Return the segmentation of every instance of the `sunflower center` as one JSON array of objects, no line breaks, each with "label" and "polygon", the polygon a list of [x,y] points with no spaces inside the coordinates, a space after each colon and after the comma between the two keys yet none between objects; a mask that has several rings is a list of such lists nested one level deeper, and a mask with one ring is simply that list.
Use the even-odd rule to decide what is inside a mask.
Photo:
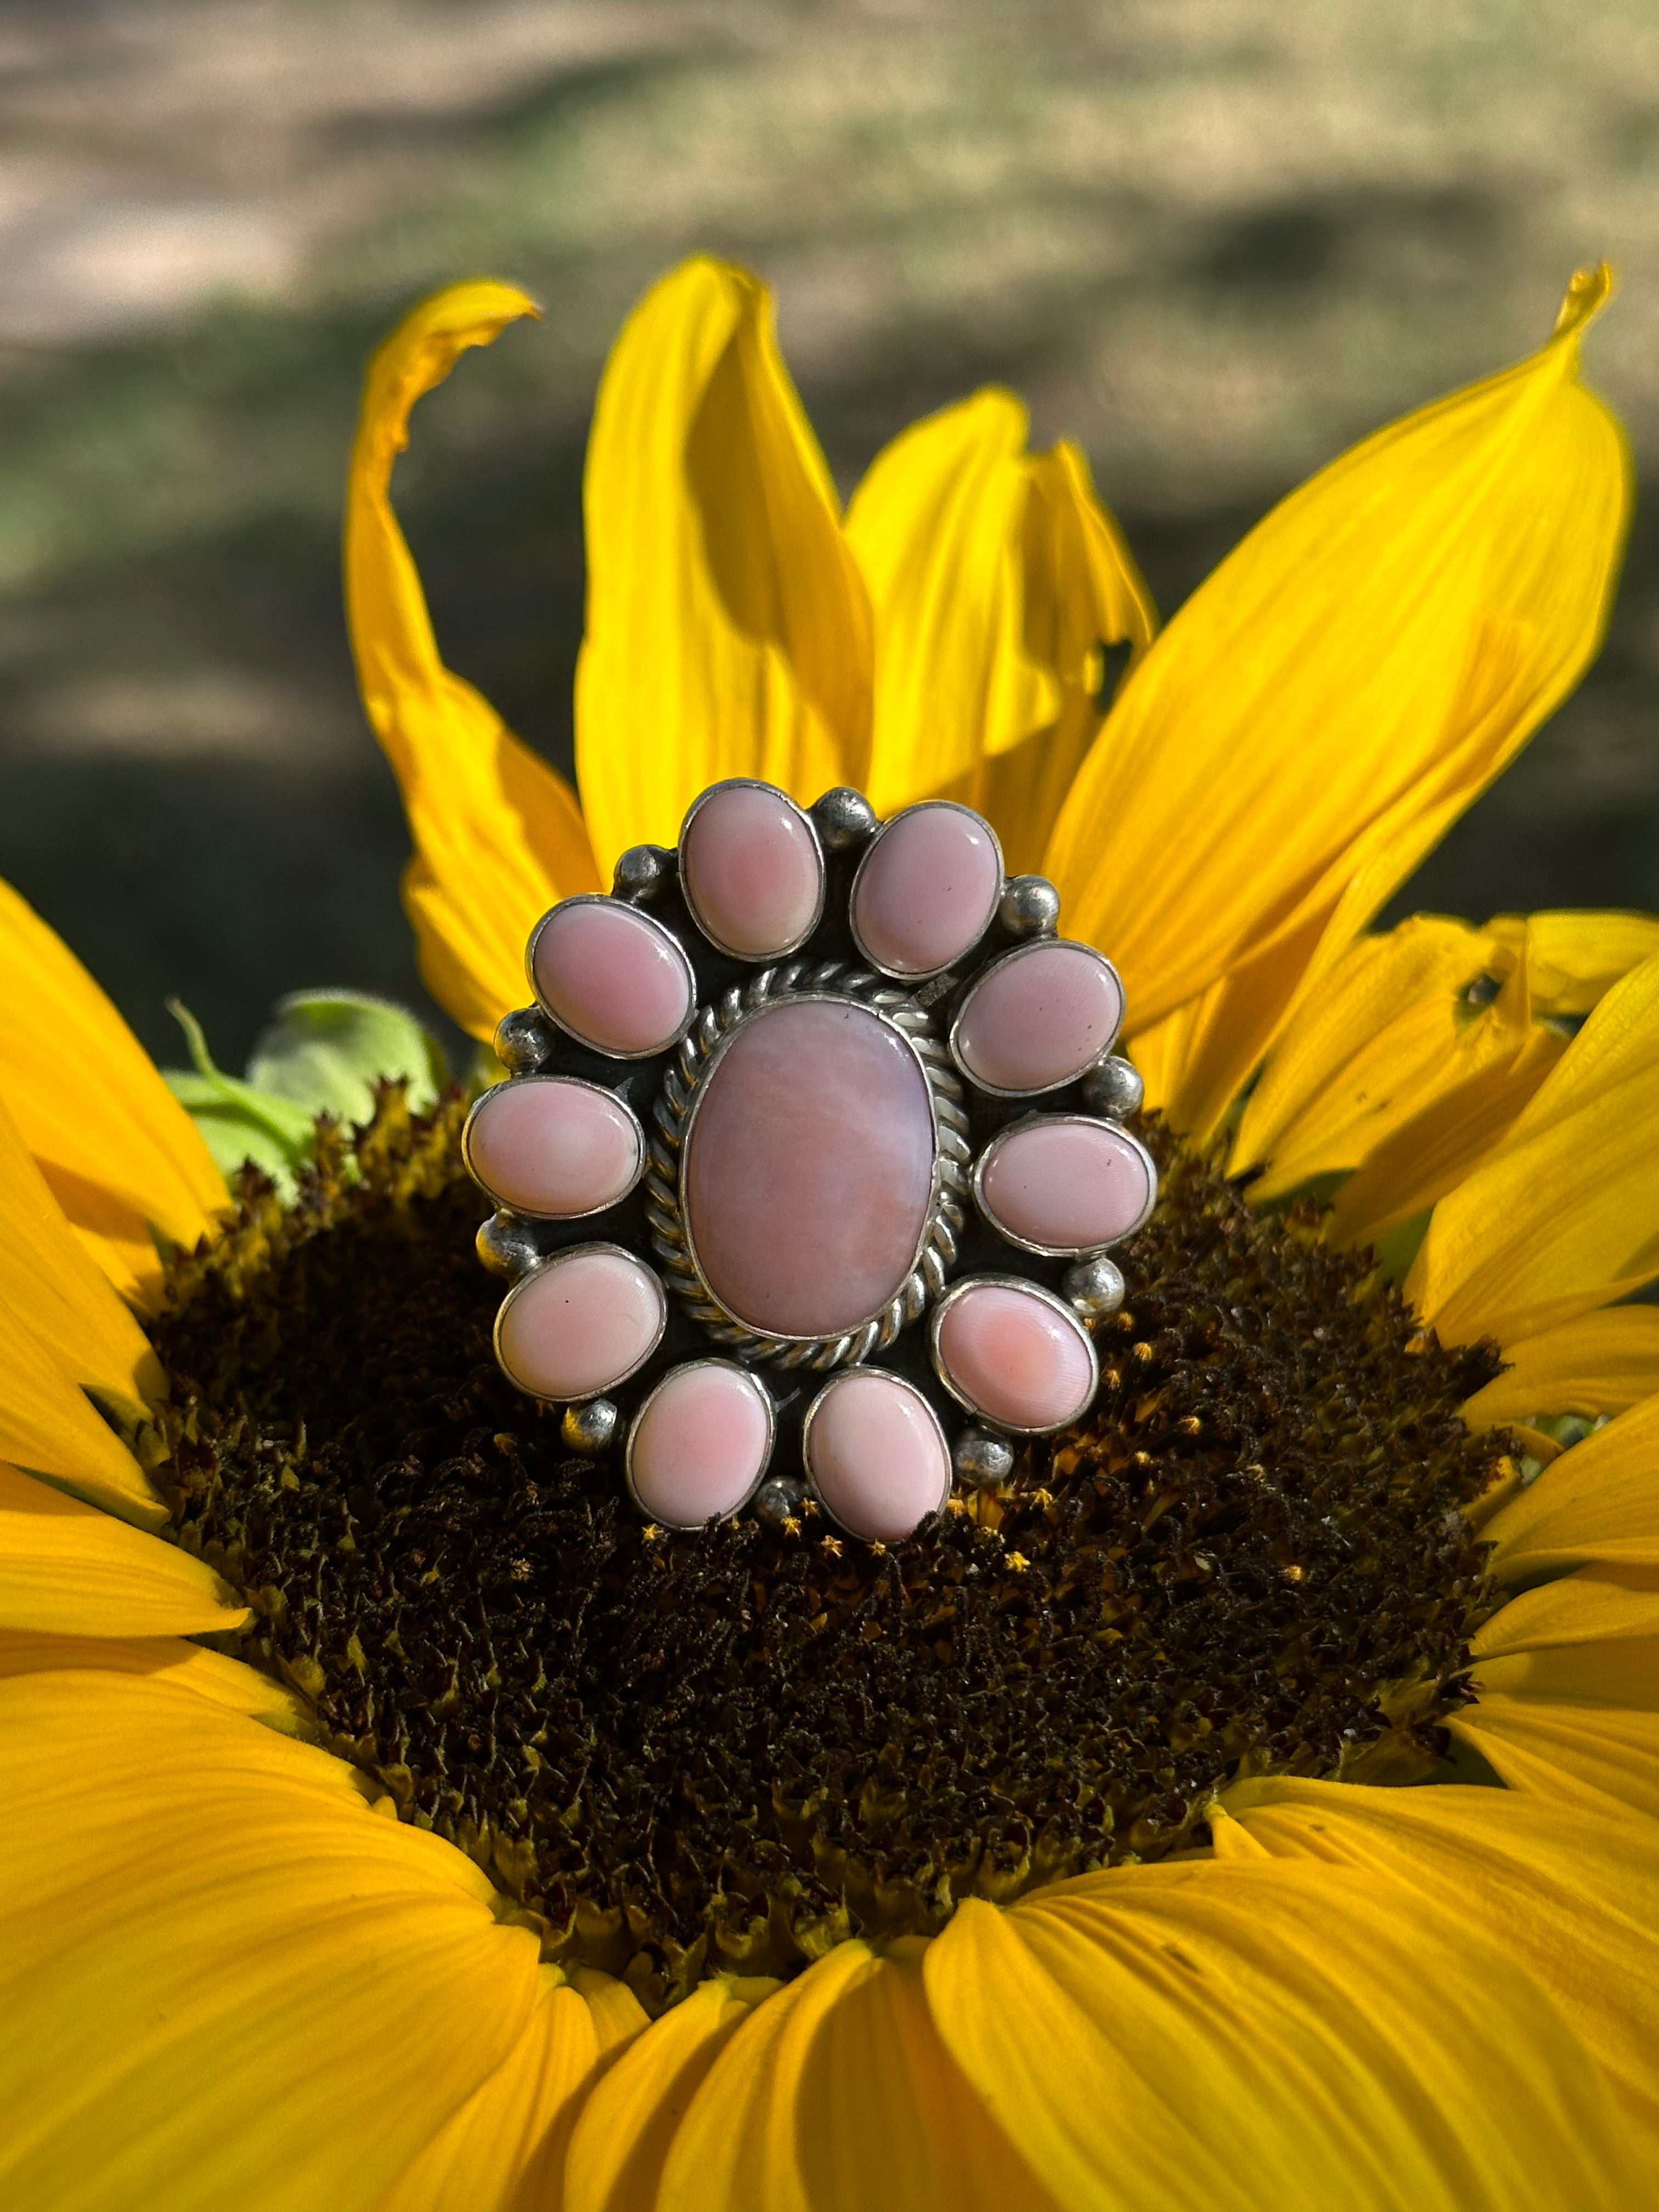
[{"label": "sunflower center", "polygon": [[1465,1431],[1455,1408],[1496,1363],[1425,1344],[1393,1292],[1358,1296],[1365,1267],[1320,1244],[1307,1218],[1258,1218],[1216,1171],[1152,1128],[1164,1196],[1135,1249],[1139,1287],[1098,1335],[1103,1386],[1086,1425],[1027,1449],[1010,1480],[894,1551],[843,1545],[811,1515],[782,1536],[745,1516],[684,1535],[642,1527],[609,1469],[567,1455],[558,1423],[504,1382],[489,1349],[497,1289],[476,1265],[471,1237],[483,1203],[459,1169],[457,1109],[412,1121],[392,1091],[351,1152],[324,1125],[318,1169],[288,1214],[249,1178],[237,1227],[207,1260],[180,1264],[156,1342],[176,1383],[168,1423],[176,1535],[246,1592],[256,1618],[240,1650],[313,1697],[326,1741],[382,1781],[404,1818],[453,1839],[544,1926],[549,1954],[622,1972],[654,2011],[714,1967],[787,1974],[847,1934],[931,1933],[965,1894],[1006,1899],[1036,1884],[1193,1842],[1210,1791],[1240,1767],[1387,1780],[1432,1767],[1482,1602],[1480,1547],[1458,1509],[1492,1479],[1496,1443]]}]

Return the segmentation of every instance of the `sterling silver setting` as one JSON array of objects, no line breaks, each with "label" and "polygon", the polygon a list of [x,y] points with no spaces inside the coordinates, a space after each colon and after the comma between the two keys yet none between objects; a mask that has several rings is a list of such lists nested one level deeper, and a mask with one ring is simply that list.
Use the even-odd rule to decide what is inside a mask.
[{"label": "sterling silver setting", "polygon": [[[807,809],[756,778],[738,778],[699,794],[685,817],[676,847],[639,845],[621,855],[610,894],[584,893],[559,903],[532,931],[526,957],[533,1002],[503,1017],[495,1048],[523,1107],[497,1126],[511,1147],[521,1126],[538,1143],[552,1144],[560,1127],[580,1133],[556,1138],[568,1150],[536,1155],[558,1170],[538,1182],[524,1166],[525,1152],[494,1171],[509,1194],[483,1184],[472,1134],[490,1091],[474,1104],[462,1135],[463,1158],[495,1208],[477,1233],[479,1257],[508,1285],[494,1322],[496,1358],[513,1382],[502,1355],[502,1327],[535,1284],[580,1255],[610,1252],[653,1279],[659,1299],[655,1331],[641,1352],[652,1310],[639,1285],[613,1293],[614,1271],[586,1313],[555,1293],[527,1310],[515,1338],[527,1374],[593,1376],[596,1368],[560,1364],[574,1339],[535,1335],[532,1356],[524,1356],[528,1333],[563,1327],[610,1328],[614,1357],[595,1388],[557,1405],[564,1449],[598,1464],[619,1462],[620,1486],[641,1515],[647,1510],[635,1480],[635,1448],[645,1412],[672,1378],[691,1370],[731,1369],[745,1376],[765,1407],[766,1449],[758,1473],[747,1474],[757,1432],[749,1413],[741,1460],[728,1461],[726,1486],[678,1490],[673,1496],[739,1499],[725,1511],[750,1519],[780,1543],[801,1540],[806,1516],[821,1515],[844,1536],[872,1542],[901,1541],[947,1501],[930,1502],[936,1465],[967,1500],[1040,1475],[1022,1471],[1038,1440],[1082,1415],[1029,1427],[994,1419],[978,1406],[968,1381],[951,1372],[940,1351],[940,1331],[959,1299],[981,1285],[1018,1289],[1061,1316],[1087,1346],[1091,1403],[1101,1366],[1090,1332],[1122,1305],[1127,1284],[1113,1251],[1145,1223],[1155,1206],[1157,1179],[1152,1154],[1123,1123],[1139,1109],[1143,1085],[1131,1062],[1112,1052],[1110,1037],[1083,1066],[1072,1056],[1077,1044],[1092,1050],[1102,1024],[1043,1011],[1033,1068],[1064,1064],[1073,1070],[1065,1080],[1030,1090],[1000,1089],[975,1076],[957,1049],[964,1006],[983,980],[1048,945],[1072,943],[1060,934],[1060,897],[1054,886],[1039,875],[1006,876],[1000,846],[980,817],[953,801],[922,801],[922,807],[948,806],[984,830],[996,857],[996,890],[975,933],[956,957],[940,966],[925,965],[919,948],[939,942],[939,916],[964,930],[971,921],[945,902],[909,928],[919,955],[914,967],[897,964],[906,940],[899,930],[886,963],[872,959],[854,919],[854,894],[884,834],[910,810],[881,822],[861,793],[842,787],[826,793]],[[817,1001],[860,1007],[901,1040],[923,1078],[932,1129],[932,1182],[919,1175],[912,1184],[921,1224],[907,1270],[874,1310],[836,1335],[796,1335],[764,1329],[765,1301],[757,1287],[745,1319],[714,1290],[699,1261],[685,1179],[690,1142],[713,1077],[738,1037],[777,1006]],[[671,952],[686,983],[687,1017],[650,1050],[621,1051],[581,1034],[550,1006],[536,977],[536,950],[549,923],[568,906],[582,904],[629,909]],[[825,1229],[824,1192],[837,1224],[861,1218],[841,1202],[874,1188],[861,1172],[860,1147],[890,1123],[853,1119],[863,1094],[849,1091],[847,1115],[824,1127],[789,1118],[795,1112],[787,1059],[776,1089],[757,1091],[739,1111],[738,1190],[744,1188],[748,1140],[780,1132],[787,1161],[792,1131],[813,1127],[804,1158],[828,1161],[816,1216],[798,1214],[793,1168],[759,1200],[762,1249],[769,1245],[775,1217],[778,1236],[796,1240],[805,1266],[836,1243]],[[1042,1224],[1042,1233],[1079,1224],[1079,1242],[1039,1242],[1000,1218],[986,1194],[986,1176],[1005,1143],[1037,1124],[1104,1127],[1133,1154],[1146,1176],[1146,1204],[1106,1245],[1082,1241],[1081,1223],[1103,1227],[1136,1204],[1133,1194],[1113,1214],[1110,1157],[1096,1188],[1109,1194],[1103,1210],[1087,1212],[1066,1166],[1034,1151],[1024,1170],[1011,1167],[998,1196],[1017,1216]],[[845,1458],[846,1441],[873,1403],[900,1413],[913,1449],[908,1500],[921,1498],[914,1522],[889,1490],[882,1510],[902,1526],[859,1526],[861,1497],[883,1470],[861,1444],[855,1456],[858,1480],[832,1499],[812,1470],[808,1444],[831,1396],[860,1374],[884,1376],[896,1388],[867,1391],[848,1401],[836,1425],[835,1452]],[[720,917],[702,918],[688,882],[686,836],[714,799],[734,789],[760,793],[767,803],[759,809],[798,872],[790,904],[732,906],[756,874],[747,860],[728,866],[733,836],[757,811],[749,801],[712,817],[696,860],[696,880],[746,943],[756,938],[762,912],[773,915],[767,951],[743,951],[715,933]],[[618,1189],[627,1159],[625,1129],[615,1118],[577,1113],[558,1125],[550,1109],[530,1105],[523,1086],[550,1086],[549,1079],[616,1101],[637,1139],[633,1179]],[[549,986],[586,1006],[612,1006],[611,968],[581,963],[585,932],[544,961]],[[664,1510],[659,1419],[648,1455],[653,1522],[665,1530],[691,1533],[705,1524],[694,1514]],[[983,1035],[1005,1055],[1030,1011],[1016,994],[1012,1012],[986,1001]],[[511,1199],[515,1186],[524,1196],[553,1188],[611,1194],[584,1210],[554,1214]],[[655,998],[643,991],[633,1003],[659,1009],[664,1029],[678,1007],[659,958],[647,945],[638,956],[658,980]],[[582,1132],[591,1121],[607,1124],[609,1183],[594,1167],[586,1185]],[[1066,1396],[1083,1370],[1048,1331]],[[884,1250],[878,1280],[894,1285],[904,1246]],[[918,1098],[909,1138],[915,1167],[921,1167],[923,1121]],[[930,840],[890,848],[909,865]],[[987,1388],[994,1397],[995,1362],[1013,1356],[992,1346]],[[1109,973],[1122,1000],[1115,971],[1095,946],[1079,945]],[[861,1243],[847,1265],[864,1267],[870,1248]],[[1105,1149],[1097,1145],[1080,1154],[1085,1164]],[[957,1355],[973,1338],[957,1332]],[[719,1391],[702,1394],[704,1404],[719,1405]],[[816,898],[807,868],[816,856]],[[995,1336],[995,1316],[987,1314],[985,1328]],[[950,878],[940,866],[934,879],[948,886]],[[1012,1402],[1005,1382],[1000,1402]]]}]

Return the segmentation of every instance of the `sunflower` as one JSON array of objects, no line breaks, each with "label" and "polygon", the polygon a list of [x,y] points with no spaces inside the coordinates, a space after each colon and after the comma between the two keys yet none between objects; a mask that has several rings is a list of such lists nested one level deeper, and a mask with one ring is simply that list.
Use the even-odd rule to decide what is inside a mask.
[{"label": "sunflower", "polygon": [[1014,869],[1042,866],[1124,971],[1166,1188],[1129,1306],[1102,1328],[1103,1395],[1083,1428],[1032,1448],[1000,1492],[879,1557],[732,1522],[693,1535],[641,1530],[492,1371],[453,1096],[421,1115],[394,1085],[354,1133],[324,1119],[291,1206],[251,1170],[228,1189],[198,1132],[89,976],[14,893],[0,900],[0,1454],[2,2198],[18,2208],[1611,2208],[1643,2201],[1659,2145],[1659,1310],[1632,1297],[1659,1273],[1659,923],[1622,913],[1370,923],[1398,884],[1572,685],[1600,641],[1629,505],[1621,434],[1576,377],[1578,340],[1609,279],[1581,275],[1540,352],[1364,441],[1272,513],[1164,629],[1074,447],[1030,453],[1019,403],[992,390],[911,427],[878,457],[843,515],[750,276],[698,259],[659,283],[626,324],[601,385],[587,464],[588,612],[576,692],[580,801],[441,659],[387,487],[415,399],[532,304],[498,283],[461,284],[416,309],[370,365],[346,516],[347,600],[368,714],[403,786],[415,846],[404,896],[433,992],[482,1041],[519,994],[528,926],[727,775],[866,788],[879,811],[944,793],[988,811]]}]

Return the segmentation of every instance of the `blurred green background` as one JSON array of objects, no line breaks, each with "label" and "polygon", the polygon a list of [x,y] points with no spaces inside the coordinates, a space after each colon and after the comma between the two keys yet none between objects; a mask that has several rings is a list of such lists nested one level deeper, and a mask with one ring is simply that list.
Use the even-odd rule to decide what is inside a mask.
[{"label": "blurred green background", "polygon": [[[457,275],[494,272],[526,284],[547,307],[423,403],[396,488],[448,658],[565,768],[581,597],[580,467],[594,382],[619,319],[656,273],[697,247],[742,259],[775,286],[783,345],[844,490],[882,442],[916,414],[994,379],[1027,395],[1038,440],[1079,435],[1167,615],[1255,519],[1304,475],[1371,426],[1537,343],[1574,265],[1605,252],[1623,290],[1588,345],[1589,375],[1624,414],[1645,477],[1659,458],[1659,16],[1649,0],[12,0],[0,27],[0,866],[68,937],[161,1057],[184,1057],[163,999],[177,991],[202,1018],[222,1063],[238,1064],[273,998],[300,985],[343,983],[421,1000],[395,891],[406,842],[392,781],[359,718],[338,606],[338,500],[362,359],[404,304]],[[1590,681],[1426,866],[1403,902],[1469,914],[1552,903],[1659,904],[1659,530],[1639,511],[1613,635]]]}]

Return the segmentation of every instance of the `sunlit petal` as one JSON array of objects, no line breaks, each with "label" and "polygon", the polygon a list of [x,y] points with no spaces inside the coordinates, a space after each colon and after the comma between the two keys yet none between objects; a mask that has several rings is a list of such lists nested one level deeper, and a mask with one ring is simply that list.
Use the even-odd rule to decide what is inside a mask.
[{"label": "sunlit petal", "polygon": [[599,864],[609,871],[621,850],[641,841],[674,844],[684,811],[707,784],[737,775],[764,778],[807,804],[837,782],[863,783],[869,762],[871,644],[868,598],[841,529],[832,481],[775,343],[769,294],[745,271],[698,257],[663,278],[635,307],[618,337],[601,382],[588,448],[584,494],[587,563],[586,623],[576,684],[576,757],[582,800]]},{"label": "sunlit petal", "polygon": [[1628,1293],[1659,1273],[1659,1178],[1652,1167],[1659,1143],[1659,957],[1654,957],[1613,986],[1491,1157],[1437,1206],[1406,1291],[1444,1341],[1461,1342],[1487,1334],[1504,1342],[1531,1336]]},{"label": "sunlit petal", "polygon": [[404,900],[416,935],[422,974],[433,994],[471,1035],[488,1040],[503,1012],[524,998],[523,948],[534,920],[560,896],[598,888],[597,871],[574,794],[567,783],[507,730],[487,701],[442,664],[414,562],[390,504],[389,482],[415,401],[444,379],[464,349],[492,342],[510,321],[538,312],[526,295],[497,283],[453,285],[416,307],[381,345],[369,365],[348,485],[344,548],[347,614],[366,714],[398,778],[416,853],[404,878]]},{"label": "sunlit petal", "polygon": [[64,1213],[100,1266],[125,1296],[148,1304],[161,1292],[161,1269],[154,1231],[188,1250],[212,1230],[216,1215],[229,1204],[225,1182],[198,1131],[112,1003],[58,936],[9,885],[0,882],[0,1094]]},{"label": "sunlit petal", "polygon": [[[1306,965],[1316,973],[1332,964],[1395,886],[1573,684],[1600,642],[1626,520],[1630,468],[1617,423],[1576,380],[1577,336],[1609,289],[1602,270],[1576,278],[1555,336],[1536,356],[1378,433],[1322,472],[1271,514],[1180,610],[1114,709],[1054,829],[1047,869],[1065,894],[1073,930],[1107,946],[1123,969],[1136,1025],[1150,1027],[1276,941],[1316,930]],[[1279,976],[1255,996],[1253,1053],[1258,1059],[1297,997]]]}]

